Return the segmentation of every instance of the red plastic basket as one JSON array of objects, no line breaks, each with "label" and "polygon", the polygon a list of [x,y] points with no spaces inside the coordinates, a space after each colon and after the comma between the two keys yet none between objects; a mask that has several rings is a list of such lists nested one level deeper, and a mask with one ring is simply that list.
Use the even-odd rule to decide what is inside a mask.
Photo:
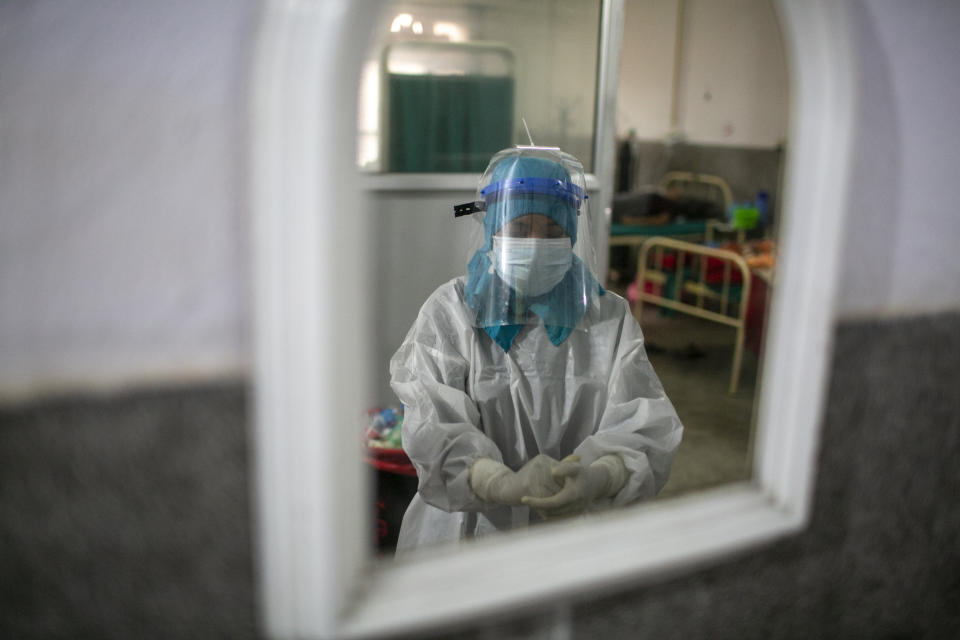
[{"label": "red plastic basket", "polygon": [[417,476],[416,471],[403,449],[396,449],[373,447],[366,447],[366,462],[377,469],[386,472],[415,477]]}]

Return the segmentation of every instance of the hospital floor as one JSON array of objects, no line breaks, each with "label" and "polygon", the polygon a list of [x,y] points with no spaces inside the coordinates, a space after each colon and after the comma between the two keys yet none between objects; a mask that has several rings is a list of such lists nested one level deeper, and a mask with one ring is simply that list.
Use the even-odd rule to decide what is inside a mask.
[{"label": "hospital floor", "polygon": [[735,329],[683,314],[666,315],[654,306],[644,308],[641,324],[649,357],[684,426],[683,439],[673,465],[669,481],[658,496],[662,499],[731,482],[746,480],[750,475],[750,452],[758,361],[755,354],[745,349],[738,390],[733,394],[728,393],[732,366]]}]

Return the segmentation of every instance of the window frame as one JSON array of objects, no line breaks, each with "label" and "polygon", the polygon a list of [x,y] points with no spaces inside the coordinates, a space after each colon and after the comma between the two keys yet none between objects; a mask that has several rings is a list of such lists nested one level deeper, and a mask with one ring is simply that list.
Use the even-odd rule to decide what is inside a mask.
[{"label": "window frame", "polygon": [[[374,310],[365,295],[370,283],[361,251],[370,232],[363,213],[361,179],[354,167],[356,86],[376,3],[345,0],[267,0],[261,20],[251,97],[254,408],[252,442],[256,566],[264,631],[271,637],[355,637],[421,630],[617,589],[656,582],[803,530],[809,519],[834,314],[834,304],[851,156],[855,77],[849,2],[776,0],[790,63],[791,118],[777,274],[770,309],[754,451],[754,476],[750,481],[600,516],[589,527],[571,524],[521,531],[414,562],[382,562],[372,558],[368,478],[358,452],[356,413],[367,399],[369,362],[363,320]],[[597,118],[597,174],[604,204],[612,194],[613,99],[621,0],[603,1],[606,41]]]}]

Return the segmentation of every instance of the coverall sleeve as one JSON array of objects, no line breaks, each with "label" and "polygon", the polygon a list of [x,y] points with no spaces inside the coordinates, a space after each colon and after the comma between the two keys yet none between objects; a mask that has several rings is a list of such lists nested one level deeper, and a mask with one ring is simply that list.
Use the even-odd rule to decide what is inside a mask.
[{"label": "coverall sleeve", "polygon": [[[596,432],[584,440],[575,450],[585,465],[608,453],[620,455],[629,473],[625,486],[614,496],[606,501],[606,505],[621,505],[655,496],[667,481],[674,456],[681,441],[683,428],[675,410],[646,355],[643,336],[625,301],[621,301],[621,311],[619,321],[619,336],[607,388],[607,401]],[[599,501],[599,506],[604,506],[604,501]]]},{"label": "coverall sleeve", "polygon": [[442,286],[424,305],[403,343],[390,362],[391,386],[405,407],[402,429],[403,447],[418,473],[420,495],[426,503],[448,512],[482,510],[485,505],[469,487],[469,469],[478,458],[484,457],[503,462],[498,446],[480,430],[481,420],[476,404],[466,391],[470,365],[465,353],[469,353],[469,341],[474,330],[458,307],[461,303],[450,286],[446,292]]}]

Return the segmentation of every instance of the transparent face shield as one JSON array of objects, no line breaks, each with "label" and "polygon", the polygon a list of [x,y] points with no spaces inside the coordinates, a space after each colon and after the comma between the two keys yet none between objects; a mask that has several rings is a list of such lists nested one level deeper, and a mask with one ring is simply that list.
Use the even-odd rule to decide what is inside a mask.
[{"label": "transparent face shield", "polygon": [[503,150],[494,155],[480,180],[475,203],[456,207],[457,215],[470,214],[476,222],[471,247],[465,296],[476,326],[488,329],[542,322],[549,328],[576,330],[582,317],[596,303],[601,290],[595,275],[596,259],[591,232],[590,211],[582,165],[577,159],[557,148],[517,147]]}]

